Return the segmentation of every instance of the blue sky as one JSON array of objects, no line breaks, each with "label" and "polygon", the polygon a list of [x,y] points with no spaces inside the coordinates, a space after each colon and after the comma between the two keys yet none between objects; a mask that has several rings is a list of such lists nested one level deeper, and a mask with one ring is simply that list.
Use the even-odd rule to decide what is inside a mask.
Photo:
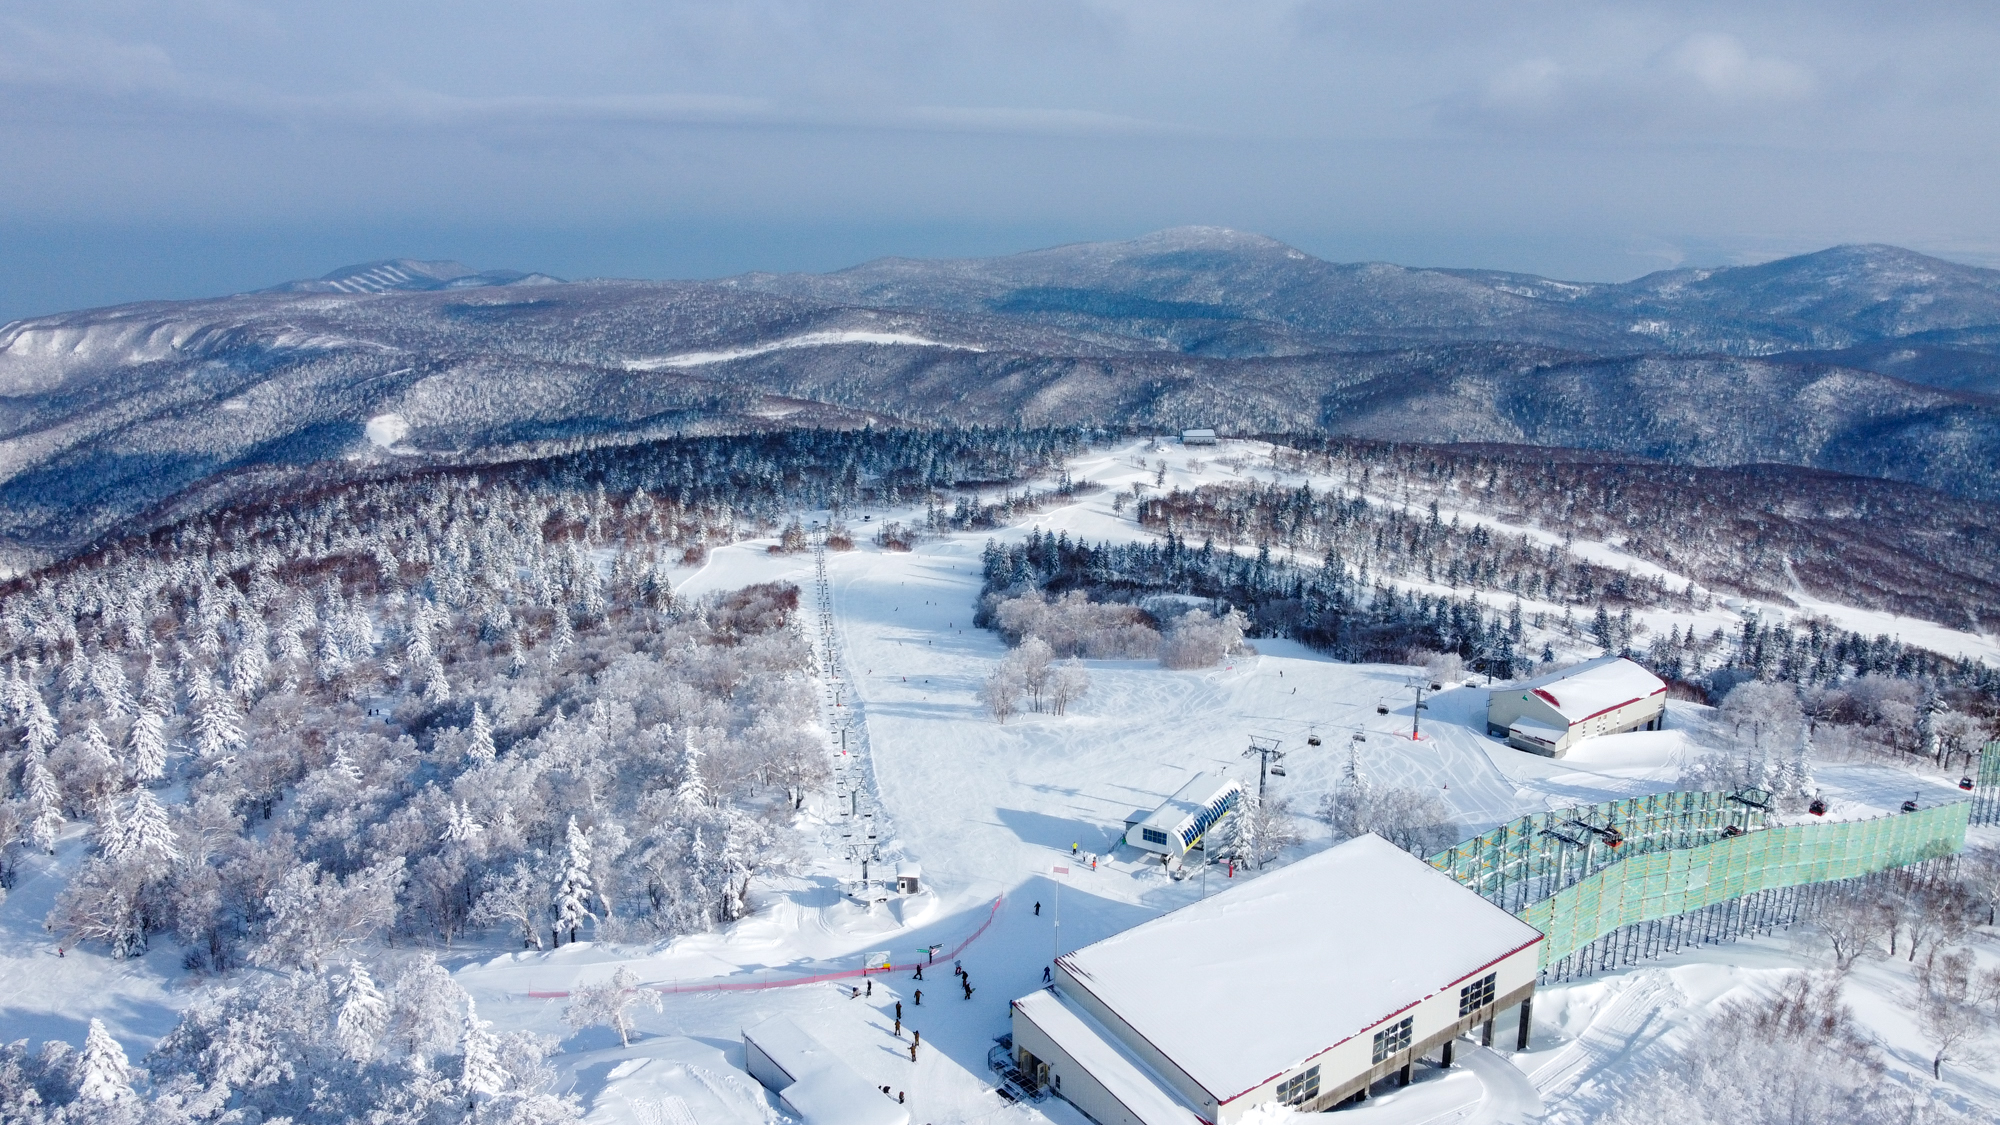
[{"label": "blue sky", "polygon": [[1447,2],[1398,0],[937,3],[744,0],[726,3],[325,2],[9,0],[0,19],[0,319],[111,301],[233,292],[372,258],[407,255],[581,276],[703,277],[757,269],[829,269],[884,254],[988,254],[1194,223],[1254,229],[1328,258],[1514,269],[1578,278],[1623,278],[1671,265],[1751,261],[1847,241],[1887,241],[1978,264],[1999,265],[2000,10],[1988,4]]}]

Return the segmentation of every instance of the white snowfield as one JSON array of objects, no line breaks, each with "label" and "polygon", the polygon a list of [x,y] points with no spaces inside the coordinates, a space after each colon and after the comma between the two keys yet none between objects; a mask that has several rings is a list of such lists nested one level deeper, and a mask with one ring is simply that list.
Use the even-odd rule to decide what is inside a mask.
[{"label": "white snowfield", "polygon": [[856,344],[887,346],[922,346],[980,353],[984,348],[972,345],[946,342],[906,333],[865,330],[828,330],[808,333],[731,349],[686,353],[670,356],[628,360],[624,365],[628,370],[641,371],[693,367],[727,362],[785,350]]},{"label": "white snowfield", "polygon": [[[791,1118],[745,1071],[741,1032],[776,1015],[790,1018],[873,1088],[902,1092],[913,1123],[1086,1123],[1060,1100],[1013,1106],[996,1096],[987,1053],[1009,1028],[1009,1002],[1037,991],[1052,960],[1228,886],[1221,867],[1175,882],[1153,858],[1116,845],[1129,813],[1156,806],[1196,772],[1225,770],[1254,788],[1257,760],[1242,757],[1251,733],[1282,739],[1288,776],[1270,780],[1269,796],[1289,800],[1307,838],[1287,861],[1323,850],[1328,832],[1311,814],[1339,776],[1354,732],[1370,780],[1438,791],[1469,835],[1525,812],[1664,790],[1710,738],[1702,707],[1670,702],[1666,730],[1596,739],[1559,762],[1516,751],[1484,735],[1486,689],[1454,685],[1426,700],[1421,740],[1411,739],[1413,668],[1341,664],[1288,641],[1257,641],[1260,652],[1199,671],[1166,671],[1150,661],[1088,661],[1093,687],[1063,718],[1029,713],[996,725],[973,694],[1005,650],[996,635],[972,627],[985,532],[924,541],[908,554],[863,547],[829,557],[839,638],[853,676],[844,703],[867,729],[886,828],[880,876],[919,861],[937,904],[911,921],[846,902],[838,885],[859,873],[826,844],[830,800],[811,802],[753,891],[756,913],[727,930],[645,947],[582,942],[549,952],[521,951],[497,932],[439,952],[496,1030],[528,1029],[565,1038],[562,1084],[582,1096],[594,1124],[772,1125]],[[1452,1072],[1417,1067],[1417,1083],[1345,1112],[1366,1123],[1513,1122],[1541,1113],[1540,1082],[1551,1122],[1584,1124],[1639,1072],[1670,1061],[1676,1034],[1718,1001],[1767,986],[1780,970],[1819,964],[1778,938],[1703,949],[1538,994],[1536,1049],[1521,1057],[1466,1048]],[[50,861],[30,860],[0,910],[0,1026],[7,1038],[82,1040],[86,1021],[99,1016],[138,1062],[204,982],[189,981],[170,939],[130,963],[78,948],[60,958],[43,924],[58,881],[88,850],[81,824]],[[760,981],[859,968],[864,954],[887,949],[901,965],[932,944],[954,947],[990,918],[993,924],[960,956],[974,992],[967,1000],[945,961],[911,973],[837,981],[758,990],[669,993],[661,1013],[641,1012],[631,1048],[605,1028],[574,1034],[562,1023],[563,1000],[530,997],[604,979],[627,964],[647,982],[680,987]],[[1111,493],[1156,472],[1131,466],[1137,445],[1078,461],[1071,474],[1112,486],[992,535],[1005,541],[1039,528],[1097,540],[1143,538],[1129,514],[1112,511]],[[1928,1052],[1915,1028],[1906,965],[1864,961],[1847,995],[1911,1083],[1929,1083]],[[767,555],[765,540],[723,548],[676,584],[685,596],[781,578],[811,591],[812,557]],[[1917,783],[1909,775],[1857,766],[1820,766],[1819,779],[1862,805],[1891,812]],[[1946,1067],[1944,1088],[1966,1104],[2000,1111],[2000,1082],[1969,1067]],[[858,540],[909,511],[847,514]],[[1186,452],[1171,449],[1168,487],[1226,476],[1185,471]],[[1703,631],[1737,620],[1721,609],[1700,618]],[[1666,973],[1677,989],[1631,990]],[[1203,459],[1254,451],[1229,442]],[[1283,879],[1283,867],[1236,879]],[[1185,981],[1162,978],[1162,1002]],[[923,1033],[915,1063],[909,1053],[911,1031]],[[1069,856],[1097,853],[1096,869]]]}]

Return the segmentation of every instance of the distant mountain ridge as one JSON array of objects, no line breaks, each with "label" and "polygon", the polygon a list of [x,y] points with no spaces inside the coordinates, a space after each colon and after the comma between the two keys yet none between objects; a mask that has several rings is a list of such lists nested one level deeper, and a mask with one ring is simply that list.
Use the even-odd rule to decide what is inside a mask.
[{"label": "distant mountain ridge", "polygon": [[1773,462],[1900,479],[1983,500],[2000,495],[2000,274],[1882,246],[1847,246],[1755,266],[1659,272],[1624,284],[1575,283],[1517,274],[1326,262],[1270,238],[1215,228],[1178,228],[1125,242],[1076,244],[988,260],[882,259],[830,274],[752,274],[711,282],[561,281],[545,275],[405,259],[366,263],[264,291],[203,301],[155,302],[35,318],[0,327],[0,553],[50,558],[140,515],[226,493],[226,483],[403,457],[477,461],[572,442],[787,425],[1038,423],[1361,435],[1402,441],[1538,443],[1704,465]]},{"label": "distant mountain ridge", "polygon": [[269,293],[337,293],[354,294],[540,284],[561,284],[561,279],[544,274],[505,270],[476,271],[456,261],[433,261],[399,258],[369,262],[340,268],[316,279],[290,281],[261,291]]}]

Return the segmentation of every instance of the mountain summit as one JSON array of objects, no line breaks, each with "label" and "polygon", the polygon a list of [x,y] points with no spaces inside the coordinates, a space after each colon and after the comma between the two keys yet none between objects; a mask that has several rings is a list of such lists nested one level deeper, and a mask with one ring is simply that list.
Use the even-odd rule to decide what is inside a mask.
[{"label": "mountain summit", "polygon": [[476,271],[457,261],[432,261],[398,258],[381,260],[342,267],[316,279],[291,281],[260,291],[270,293],[378,293],[394,291],[432,291],[442,289],[560,283],[560,279],[541,274],[507,270]]}]

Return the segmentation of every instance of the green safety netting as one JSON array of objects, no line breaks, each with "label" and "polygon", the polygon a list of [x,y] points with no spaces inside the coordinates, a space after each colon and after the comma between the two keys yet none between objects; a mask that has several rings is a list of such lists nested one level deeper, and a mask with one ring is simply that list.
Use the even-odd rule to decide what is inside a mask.
[{"label": "green safety netting", "polygon": [[1537,814],[1505,824],[1432,857],[1429,862],[1545,933],[1539,960],[1544,967],[1625,926],[1676,916],[1765,890],[1847,879],[1957,853],[1964,844],[1971,802],[1959,802],[1870,819],[1769,825],[1768,794],[1749,789],[1735,793],[1675,792]]}]

